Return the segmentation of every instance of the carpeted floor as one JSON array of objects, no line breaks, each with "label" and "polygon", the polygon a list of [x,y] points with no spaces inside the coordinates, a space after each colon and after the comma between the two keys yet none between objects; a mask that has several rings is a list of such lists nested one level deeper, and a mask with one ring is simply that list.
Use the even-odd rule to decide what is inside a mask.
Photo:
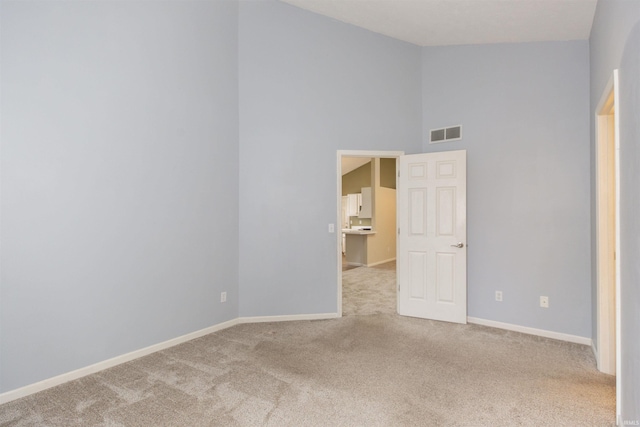
[{"label": "carpeted floor", "polygon": [[460,325],[403,317],[390,313],[363,314],[376,306],[358,302],[353,305],[353,314],[334,320],[247,324],[238,325],[34,395],[0,406],[0,426],[360,426],[613,426],[615,414],[615,379],[597,372],[591,349],[583,346],[475,325]]},{"label": "carpeted floor", "polygon": [[383,314],[394,314],[397,312],[396,305],[396,278],[395,261],[372,267],[360,267],[348,270],[342,272],[343,300],[343,316],[358,315]]}]

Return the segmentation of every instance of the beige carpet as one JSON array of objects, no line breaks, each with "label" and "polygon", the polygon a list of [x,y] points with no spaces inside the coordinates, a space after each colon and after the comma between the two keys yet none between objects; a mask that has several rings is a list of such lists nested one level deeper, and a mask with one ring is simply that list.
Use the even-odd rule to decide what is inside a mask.
[{"label": "beige carpet", "polygon": [[[239,325],[19,400],[0,406],[0,426],[396,426],[613,426],[615,409],[615,378],[597,372],[591,349],[583,346],[474,325],[458,325],[403,317],[392,314],[350,315],[334,320],[252,324]],[[364,303],[353,311],[364,311]]]},{"label": "beige carpet", "polygon": [[343,300],[343,315],[395,314],[397,312],[396,305],[396,278],[395,261],[372,267],[359,267],[342,272]]}]

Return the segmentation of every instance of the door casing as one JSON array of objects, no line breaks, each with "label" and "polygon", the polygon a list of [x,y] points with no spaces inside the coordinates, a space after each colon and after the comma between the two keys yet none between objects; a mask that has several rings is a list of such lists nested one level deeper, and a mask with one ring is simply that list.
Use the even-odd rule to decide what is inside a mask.
[{"label": "door casing", "polygon": [[[336,181],[337,185],[336,194],[336,224],[342,224],[342,211],[341,207],[342,201],[342,157],[348,157],[373,158],[396,158],[396,168],[399,168],[399,157],[405,155],[404,151],[391,151],[345,150],[337,150],[337,172]],[[343,291],[342,276],[342,237],[341,228],[336,229],[336,243],[337,287],[337,317],[342,317],[343,306],[342,295]],[[396,212],[399,208],[398,195],[396,191]],[[398,257],[398,246],[396,243],[396,260]],[[465,320],[461,323],[466,323],[466,309],[465,312]],[[396,183],[398,178],[396,174]],[[465,284],[466,282],[466,274],[465,276]]]},{"label": "door casing", "polygon": [[[404,155],[404,151],[371,151],[349,150],[337,150],[337,202],[336,224],[342,224],[342,211],[341,213],[342,193],[342,157],[359,157],[382,158],[397,158]],[[342,253],[341,249],[342,245],[342,237],[341,228],[337,228],[336,233],[336,249],[337,273],[337,316],[342,318]],[[397,245],[396,247],[396,255],[397,253]]]},{"label": "door casing", "polygon": [[[622,256],[620,249],[620,223],[619,212],[620,201],[619,148],[619,107],[618,70],[614,70],[595,111],[596,193],[596,257],[597,303],[597,343],[595,350],[598,369],[605,373],[616,375],[616,411],[618,420],[621,413],[621,385],[622,377],[620,373],[621,363],[620,296],[620,264]],[[615,262],[610,261],[615,256]]]}]

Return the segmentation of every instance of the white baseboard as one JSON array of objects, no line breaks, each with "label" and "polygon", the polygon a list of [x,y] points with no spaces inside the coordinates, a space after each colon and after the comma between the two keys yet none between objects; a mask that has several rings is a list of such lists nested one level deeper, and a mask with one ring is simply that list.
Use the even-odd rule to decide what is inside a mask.
[{"label": "white baseboard", "polygon": [[240,324],[249,323],[280,322],[287,321],[317,320],[321,320],[332,319],[342,317],[337,313],[319,313],[317,314],[289,315],[265,316],[245,317],[241,317],[236,319]]},{"label": "white baseboard", "polygon": [[393,261],[394,261],[397,259],[394,257],[392,258],[369,264],[365,265],[368,267],[370,267],[386,263]]},{"label": "white baseboard", "polygon": [[211,333],[231,327],[239,323],[238,318],[190,333],[156,344],[100,362],[69,372],[32,384],[0,394],[0,405],[53,387],[121,364],[150,354],[191,340]]},{"label": "white baseboard", "polygon": [[336,313],[322,313],[318,314],[247,317],[240,317],[190,333],[128,353],[69,372],[32,384],[0,394],[0,405],[50,388],[118,365],[174,346],[230,327],[239,324],[248,323],[274,322],[308,320],[321,320],[341,317]]},{"label": "white baseboard", "polygon": [[585,337],[551,331],[511,324],[495,321],[471,317],[467,317],[467,321],[470,323],[497,328],[507,330],[533,335],[559,340],[569,342],[591,346],[593,346],[592,339]]},{"label": "white baseboard", "polygon": [[[290,315],[269,316],[240,317],[153,345],[100,362],[32,384],[0,394],[0,405],[47,389],[118,365],[191,340],[215,332],[225,329],[238,324],[272,322],[333,319],[341,317],[339,313],[320,313],[316,314]],[[595,353],[595,346],[591,339],[572,335],[543,330],[483,319],[468,317],[468,322],[476,324],[535,335],[565,341],[592,346]]]}]

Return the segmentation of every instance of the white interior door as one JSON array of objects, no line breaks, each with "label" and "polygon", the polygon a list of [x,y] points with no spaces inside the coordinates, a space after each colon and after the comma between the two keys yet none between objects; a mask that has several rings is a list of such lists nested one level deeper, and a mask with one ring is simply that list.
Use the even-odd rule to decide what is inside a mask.
[{"label": "white interior door", "polygon": [[467,313],[466,236],[466,150],[401,156],[399,160],[398,203],[398,221],[399,231],[397,269],[398,279],[398,313],[402,315],[461,323],[466,323]]}]

